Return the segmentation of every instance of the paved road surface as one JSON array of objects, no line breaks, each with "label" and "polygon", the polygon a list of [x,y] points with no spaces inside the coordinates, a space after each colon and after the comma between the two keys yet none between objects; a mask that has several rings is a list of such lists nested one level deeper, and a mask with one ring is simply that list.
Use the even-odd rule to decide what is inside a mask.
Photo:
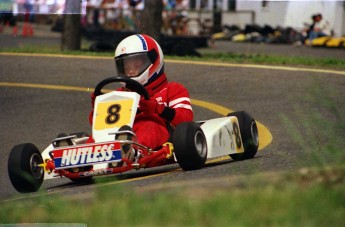
[{"label": "paved road surface", "polygon": [[[184,84],[189,90],[192,98],[218,104],[234,110],[246,110],[269,129],[273,136],[273,140],[271,144],[260,151],[254,159],[241,162],[234,162],[226,160],[216,164],[209,164],[203,169],[197,171],[185,172],[178,170],[178,165],[162,168],[133,172],[117,176],[127,185],[135,189],[148,187],[158,183],[171,182],[189,182],[193,180],[225,179],[241,174],[250,174],[254,172],[263,172],[275,170],[291,170],[304,166],[310,165],[315,161],[306,154],[301,147],[294,142],[291,134],[287,131],[289,127],[283,119],[286,117],[298,127],[302,125],[306,119],[311,118],[313,112],[320,111],[331,118],[335,117],[325,110],[318,101],[307,99],[312,94],[320,94],[331,99],[340,112],[344,113],[345,81],[345,76],[329,73],[248,68],[230,67],[220,67],[208,65],[196,65],[176,63],[166,63],[166,70],[170,80],[175,80]],[[11,186],[7,173],[7,161],[10,149],[16,144],[26,142],[32,142],[42,149],[60,132],[89,131],[87,118],[90,108],[89,94],[84,92],[60,90],[40,89],[12,86],[0,86],[0,103],[1,115],[0,122],[1,128],[0,132],[1,154],[3,158],[0,161],[0,201],[19,194]],[[0,55],[0,82],[73,86],[93,88],[100,80],[114,74],[113,59],[78,59],[51,57],[15,56]],[[76,194],[76,190],[83,192],[90,192],[92,186],[81,186],[72,184],[66,179],[58,179],[43,183],[42,190],[55,192],[67,187],[66,193]],[[196,121],[220,116],[221,115],[197,106],[193,106],[196,113]],[[321,138],[319,142],[321,147],[326,142]],[[49,37],[41,37],[46,40],[57,39]],[[147,178],[142,178],[142,176],[154,176]],[[153,173],[164,173],[158,176]],[[3,35],[0,39],[3,45]],[[110,178],[114,183],[116,178]],[[307,144],[309,138],[305,138]]]}]

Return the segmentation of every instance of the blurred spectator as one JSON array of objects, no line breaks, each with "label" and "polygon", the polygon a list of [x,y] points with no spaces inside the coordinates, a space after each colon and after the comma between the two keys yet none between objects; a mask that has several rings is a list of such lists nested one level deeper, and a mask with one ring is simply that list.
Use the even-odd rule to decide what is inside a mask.
[{"label": "blurred spectator", "polygon": [[188,16],[189,2],[185,0],[167,0],[165,1],[164,2],[164,8],[165,12],[163,12],[163,16],[167,22],[166,21],[165,26],[168,24],[170,28],[169,29],[173,35],[186,35],[188,32]]},{"label": "blurred spectator", "polygon": [[315,14],[317,15],[313,15],[312,18],[313,22],[309,29],[308,33],[308,37],[309,41],[311,41],[316,38],[327,36],[332,36],[332,31],[330,27],[330,25],[328,21],[323,20],[322,14]]},{"label": "blurred spectator", "polygon": [[176,0],[177,21],[178,26],[177,29],[177,34],[180,35],[186,35],[188,32],[188,17],[189,1],[187,0]]},{"label": "blurred spectator", "polygon": [[34,8],[35,0],[26,0],[24,4],[25,16],[28,17],[27,20],[30,24],[34,23],[35,19],[35,10]]},{"label": "blurred spectator", "polygon": [[134,31],[138,32],[141,29],[139,29],[141,26],[141,15],[142,11],[144,8],[144,0],[128,0],[129,9],[128,20],[131,24],[132,27]]},{"label": "blurred spectator", "polygon": [[174,7],[175,9],[176,1],[174,0],[163,0],[163,10],[162,14],[163,24],[163,29],[164,33],[171,34],[173,33],[171,26],[172,11]]},{"label": "blurred spectator", "polygon": [[22,30],[22,36],[26,37],[27,36],[32,36],[34,32],[33,25],[33,24],[35,20],[35,7],[34,9],[35,0],[25,0],[24,7],[24,20]]},{"label": "blurred spectator", "polygon": [[0,3],[0,34],[3,30],[5,25],[6,26],[10,26],[13,27],[12,32],[13,35],[17,35],[17,31],[16,18],[13,13],[13,4],[12,0],[1,0]]},{"label": "blurred spectator", "polygon": [[89,0],[88,3],[87,7],[88,9],[88,14],[89,12],[92,16],[92,26],[97,27],[101,26],[100,25],[99,21],[100,9],[101,5],[103,1],[104,0]]},{"label": "blurred spectator", "polygon": [[305,23],[306,28],[308,25],[308,28],[306,30],[306,39],[309,39],[310,37],[311,31],[313,31],[315,23],[316,23],[316,15],[312,15],[311,18],[312,22],[311,24]]}]

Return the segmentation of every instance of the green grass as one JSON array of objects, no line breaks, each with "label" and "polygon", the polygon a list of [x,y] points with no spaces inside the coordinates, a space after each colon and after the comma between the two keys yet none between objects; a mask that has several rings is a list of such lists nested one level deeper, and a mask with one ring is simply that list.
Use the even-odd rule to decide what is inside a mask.
[{"label": "green grass", "polygon": [[162,189],[150,190],[134,190],[117,185],[98,185],[91,196],[83,198],[73,196],[49,195],[43,193],[37,197],[2,203],[0,209],[0,217],[1,223],[85,223],[91,226],[226,226],[343,226],[345,214],[345,187],[344,182],[345,166],[319,169],[306,169],[291,173],[270,173],[236,177],[229,177],[227,186],[215,188],[210,184],[205,184],[190,186],[184,186],[166,189],[162,183]]},{"label": "green grass", "polygon": [[[236,63],[259,64],[278,65],[283,65],[304,66],[316,68],[330,68],[338,70],[345,70],[345,59],[328,58],[306,57],[290,57],[270,55],[252,54],[221,53],[205,53],[201,58],[193,57],[186,57],[166,56],[166,59],[179,59],[184,60],[207,61],[221,62]],[[84,50],[78,51],[62,51],[57,47],[24,45],[19,47],[13,48],[0,48],[0,52],[28,53],[62,54],[71,55],[101,56],[106,56],[113,57],[113,52],[91,52],[86,50],[87,45],[83,45]]]},{"label": "green grass", "polygon": [[293,140],[303,152],[298,157],[297,163],[301,166],[305,165],[305,159],[309,160],[311,164],[322,167],[322,166],[332,164],[340,164],[345,163],[345,142],[344,138],[345,132],[345,120],[344,116],[345,108],[343,104],[344,99],[343,99],[342,95],[332,88],[315,79],[305,93],[305,96],[301,97],[303,101],[303,107],[299,104],[291,104],[294,114],[289,117],[281,113],[282,122]]},{"label": "green grass", "polygon": [[224,53],[220,53],[216,54],[203,54],[203,58],[207,59],[211,59],[221,61],[240,63],[268,64],[273,65],[285,65],[306,66],[322,68],[329,67],[335,69],[345,69],[345,59],[342,60],[334,58],[328,58],[306,57],[291,57],[271,55],[253,54],[246,54]]}]

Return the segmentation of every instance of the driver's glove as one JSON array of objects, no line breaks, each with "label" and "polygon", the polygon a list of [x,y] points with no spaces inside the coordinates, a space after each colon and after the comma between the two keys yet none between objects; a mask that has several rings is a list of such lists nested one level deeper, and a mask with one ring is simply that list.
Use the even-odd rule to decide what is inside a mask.
[{"label": "driver's glove", "polygon": [[144,113],[149,115],[153,114],[157,114],[159,115],[164,111],[165,107],[165,105],[163,104],[159,104],[156,100],[151,98],[147,100],[146,99],[142,97],[140,100],[139,105],[139,109]]}]

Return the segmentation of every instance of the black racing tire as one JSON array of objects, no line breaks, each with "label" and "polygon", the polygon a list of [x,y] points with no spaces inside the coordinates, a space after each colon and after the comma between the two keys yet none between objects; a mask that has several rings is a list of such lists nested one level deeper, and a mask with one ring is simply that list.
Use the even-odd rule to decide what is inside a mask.
[{"label": "black racing tire", "polygon": [[174,151],[177,161],[183,170],[187,171],[199,169],[203,167],[205,163],[207,156],[207,144],[205,136],[203,132],[198,124],[194,122],[185,122],[178,125],[175,130],[173,136],[173,141]]},{"label": "black racing tire", "polygon": [[256,122],[253,117],[250,116],[247,112],[243,111],[239,111],[237,112],[230,113],[226,116],[233,116],[237,117],[239,124],[242,140],[242,141],[244,148],[244,153],[230,154],[231,158],[237,161],[239,161],[252,158],[256,155],[259,145],[259,137]]},{"label": "black racing tire", "polygon": [[40,187],[43,181],[44,175],[44,168],[37,166],[43,163],[43,160],[41,154],[38,149],[34,144],[30,143],[25,143],[13,147],[10,153],[8,161],[8,169],[9,177],[14,187],[18,192],[25,193],[33,192],[37,191]]}]

